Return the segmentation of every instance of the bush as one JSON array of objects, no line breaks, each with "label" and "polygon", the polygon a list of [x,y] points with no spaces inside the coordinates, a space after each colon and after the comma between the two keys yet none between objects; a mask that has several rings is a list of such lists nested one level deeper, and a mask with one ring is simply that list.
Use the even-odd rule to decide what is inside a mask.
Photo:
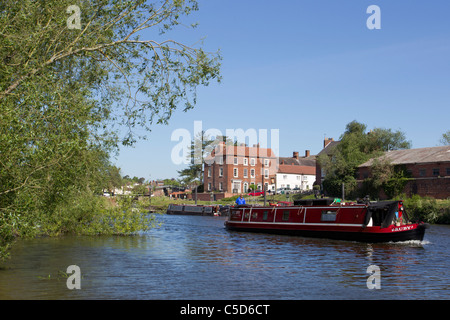
[{"label": "bush", "polygon": [[404,200],[404,204],[407,212],[411,220],[415,221],[416,220],[434,224],[450,224],[450,200],[437,200],[432,198],[426,197],[421,197],[417,195],[413,195],[411,198]]}]

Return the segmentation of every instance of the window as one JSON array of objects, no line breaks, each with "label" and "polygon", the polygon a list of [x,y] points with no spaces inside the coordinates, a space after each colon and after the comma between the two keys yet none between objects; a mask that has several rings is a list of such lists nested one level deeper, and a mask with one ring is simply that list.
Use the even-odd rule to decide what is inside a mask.
[{"label": "window", "polygon": [[221,155],[220,157],[216,157],[217,161],[217,164],[222,165],[223,165],[223,158]]},{"label": "window", "polygon": [[208,177],[211,177],[211,168],[208,168]]},{"label": "window", "polygon": [[248,169],[246,168],[243,169],[243,174],[244,178],[247,178],[248,176]]},{"label": "window", "polygon": [[287,210],[283,210],[282,221],[288,221],[289,219],[289,212],[291,211]]},{"label": "window", "polygon": [[243,161],[243,165],[247,166],[248,164],[248,158],[244,158]]},{"label": "window", "polygon": [[251,178],[255,178],[255,169],[251,169],[250,172]]},{"label": "window", "polygon": [[419,169],[419,176],[423,177],[426,176],[426,169]]},{"label": "window", "polygon": [[287,175],[283,175],[283,179],[286,180],[287,180]]},{"label": "window", "polygon": [[296,178],[297,180],[301,180],[301,176],[299,175],[297,175]]},{"label": "window", "polygon": [[221,182],[219,182],[219,190],[222,191],[223,189],[223,183]]},{"label": "window", "polygon": [[220,167],[219,170],[219,175],[220,177],[223,176],[223,167]]},{"label": "window", "polygon": [[234,177],[238,177],[238,169],[237,168],[233,168],[233,175]]},{"label": "window", "polygon": [[269,170],[268,169],[264,169],[264,178],[268,179],[269,177]]},{"label": "window", "polygon": [[255,166],[256,162],[256,159],[255,158],[251,158],[250,161],[251,166]]},{"label": "window", "polygon": [[211,183],[208,183],[208,191],[211,191]]},{"label": "window", "polygon": [[446,168],[446,175],[450,175],[450,168]]},{"label": "window", "polygon": [[264,166],[267,167],[269,166],[269,159],[264,159]]},{"label": "window", "polygon": [[439,168],[433,168],[433,176],[439,176],[440,172]]},{"label": "window", "polygon": [[336,211],[329,211],[323,210],[321,216],[321,221],[329,222],[333,222],[336,221]]},{"label": "window", "polygon": [[264,211],[263,212],[263,220],[267,220],[268,218],[268,211],[266,210]]},{"label": "window", "polygon": [[238,158],[236,157],[234,157],[234,165],[237,165],[238,163]]}]

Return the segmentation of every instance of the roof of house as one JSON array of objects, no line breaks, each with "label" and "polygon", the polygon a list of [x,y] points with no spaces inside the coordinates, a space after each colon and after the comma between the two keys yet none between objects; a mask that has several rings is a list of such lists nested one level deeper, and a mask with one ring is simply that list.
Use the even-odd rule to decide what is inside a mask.
[{"label": "roof of house", "polygon": [[369,160],[358,167],[368,167],[372,165],[374,159],[386,159],[390,161],[393,165],[408,164],[426,163],[441,162],[450,162],[450,146],[441,146],[437,147],[429,147],[425,148],[411,149],[395,150],[386,152],[383,156]]},{"label": "roof of house", "polygon": [[328,143],[327,146],[318,153],[317,156],[319,156],[323,154],[328,154],[341,142],[339,141],[332,141]]},{"label": "roof of house", "polygon": [[287,165],[306,166],[312,166],[314,167],[316,163],[315,156],[310,156],[308,157],[301,157],[297,159],[293,157],[279,157],[279,164],[282,165]]},{"label": "roof of house", "polygon": [[284,164],[280,164],[277,173],[296,174],[316,175],[316,171],[315,166],[294,165],[293,164],[289,165]]},{"label": "roof of house", "polygon": [[[272,158],[276,158],[276,155],[271,148],[262,148],[258,146],[251,147],[245,146],[235,146],[222,144],[222,155],[229,156],[240,156],[249,157]],[[217,146],[205,159],[212,159],[217,155],[221,155],[218,153],[220,150],[220,146]]]}]

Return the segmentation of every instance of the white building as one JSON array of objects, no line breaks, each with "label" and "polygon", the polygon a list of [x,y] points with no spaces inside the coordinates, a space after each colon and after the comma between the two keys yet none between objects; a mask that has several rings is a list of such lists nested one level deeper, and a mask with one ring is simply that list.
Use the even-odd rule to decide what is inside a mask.
[{"label": "white building", "polygon": [[298,152],[295,151],[292,158],[279,158],[279,167],[275,179],[275,185],[271,188],[275,188],[279,193],[280,189],[290,190],[294,190],[299,192],[311,190],[313,189],[313,184],[315,181],[316,168],[315,167],[315,157],[310,155],[308,149],[305,153],[305,157],[299,158],[298,156]]}]

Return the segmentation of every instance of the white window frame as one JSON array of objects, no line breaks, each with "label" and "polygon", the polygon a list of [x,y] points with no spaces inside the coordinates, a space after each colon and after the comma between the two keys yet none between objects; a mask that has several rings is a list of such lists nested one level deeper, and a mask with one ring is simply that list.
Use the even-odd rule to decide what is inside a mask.
[{"label": "white window frame", "polygon": [[238,168],[233,168],[233,177],[237,178],[238,176]]}]

